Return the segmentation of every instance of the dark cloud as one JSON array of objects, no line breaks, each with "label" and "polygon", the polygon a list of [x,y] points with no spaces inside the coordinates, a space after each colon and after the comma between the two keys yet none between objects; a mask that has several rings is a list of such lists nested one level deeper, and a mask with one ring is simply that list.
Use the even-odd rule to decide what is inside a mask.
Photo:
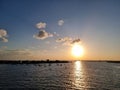
[{"label": "dark cloud", "polygon": [[64,38],[60,38],[55,41],[58,42],[65,42],[73,40],[71,39],[73,38],[65,37]]},{"label": "dark cloud", "polygon": [[64,45],[68,45],[66,46],[71,45],[76,43],[80,43],[82,41],[78,38],[79,39],[73,39],[69,37],[63,37],[65,38],[60,38],[55,41],[57,42],[61,42],[63,46]]},{"label": "dark cloud", "polygon": [[34,37],[34,38],[43,40],[44,39],[48,38],[49,37],[53,37],[53,34],[49,33],[44,30],[40,30],[38,34],[32,36]]},{"label": "dark cloud", "polygon": [[74,40],[71,42],[71,44],[78,43],[81,41],[79,38]]}]

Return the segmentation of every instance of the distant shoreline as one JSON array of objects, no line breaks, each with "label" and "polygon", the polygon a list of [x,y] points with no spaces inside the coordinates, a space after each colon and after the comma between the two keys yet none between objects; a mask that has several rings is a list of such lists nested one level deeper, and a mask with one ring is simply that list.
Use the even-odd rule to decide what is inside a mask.
[{"label": "distant shoreline", "polygon": [[120,61],[106,61],[109,63],[120,63]]},{"label": "distant shoreline", "polygon": [[59,60],[53,61],[48,60],[44,61],[35,61],[25,60],[21,61],[23,60],[16,61],[10,60],[12,61],[8,60],[0,60],[0,64],[33,64],[46,63],[69,63],[71,61],[57,61]]},{"label": "distant shoreline", "polygon": [[[0,60],[0,64],[33,64],[46,63],[67,63],[74,62],[74,61],[62,60],[53,60],[55,61],[51,60]],[[96,60],[98,61],[90,60],[82,60],[84,61],[80,60],[83,62],[102,62],[115,63],[120,63],[120,61],[100,61]],[[74,60],[76,61],[78,60]]]}]

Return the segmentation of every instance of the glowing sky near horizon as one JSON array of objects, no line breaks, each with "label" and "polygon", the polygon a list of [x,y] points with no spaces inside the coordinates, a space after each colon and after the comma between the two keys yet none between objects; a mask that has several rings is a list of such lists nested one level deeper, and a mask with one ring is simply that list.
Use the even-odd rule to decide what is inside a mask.
[{"label": "glowing sky near horizon", "polygon": [[75,60],[76,58],[75,57],[71,55],[71,52],[72,44],[76,43],[80,43],[84,48],[84,55],[81,57],[76,59],[89,60],[120,60],[120,5],[120,0],[0,0],[0,59],[8,60],[19,59],[33,59],[56,59],[71,60]]}]

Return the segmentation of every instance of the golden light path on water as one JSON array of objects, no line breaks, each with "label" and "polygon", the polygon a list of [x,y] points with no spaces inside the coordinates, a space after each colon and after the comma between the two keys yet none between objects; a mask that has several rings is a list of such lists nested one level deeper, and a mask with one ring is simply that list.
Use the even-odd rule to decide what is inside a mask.
[{"label": "golden light path on water", "polygon": [[75,79],[74,77],[75,83],[74,82],[76,89],[79,89],[85,86],[86,86],[84,81],[85,77],[84,78],[83,72],[84,72],[82,68],[82,64],[81,61],[76,61],[74,67],[74,75]]}]

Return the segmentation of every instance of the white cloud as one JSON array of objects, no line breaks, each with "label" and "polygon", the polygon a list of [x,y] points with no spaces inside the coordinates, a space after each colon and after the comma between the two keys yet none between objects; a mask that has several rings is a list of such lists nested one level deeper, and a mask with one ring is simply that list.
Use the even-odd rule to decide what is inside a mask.
[{"label": "white cloud", "polygon": [[42,40],[48,38],[49,37],[53,37],[53,34],[49,33],[44,30],[40,30],[38,34],[34,35],[33,34],[33,38],[40,39]]},{"label": "white cloud", "polygon": [[7,31],[3,29],[0,29],[0,37],[7,36]]},{"label": "white cloud", "polygon": [[8,42],[8,39],[7,39],[3,37],[3,39],[2,37],[3,42]]},{"label": "white cloud", "polygon": [[46,26],[47,24],[43,22],[39,22],[41,23],[37,23],[36,26],[39,30],[40,29],[46,28]]},{"label": "white cloud", "polygon": [[4,42],[8,42],[8,39],[6,39],[7,35],[7,31],[3,29],[0,29],[0,40]]},{"label": "white cloud", "polygon": [[59,26],[61,26],[65,23],[64,22],[63,20],[59,20],[58,23]]}]

